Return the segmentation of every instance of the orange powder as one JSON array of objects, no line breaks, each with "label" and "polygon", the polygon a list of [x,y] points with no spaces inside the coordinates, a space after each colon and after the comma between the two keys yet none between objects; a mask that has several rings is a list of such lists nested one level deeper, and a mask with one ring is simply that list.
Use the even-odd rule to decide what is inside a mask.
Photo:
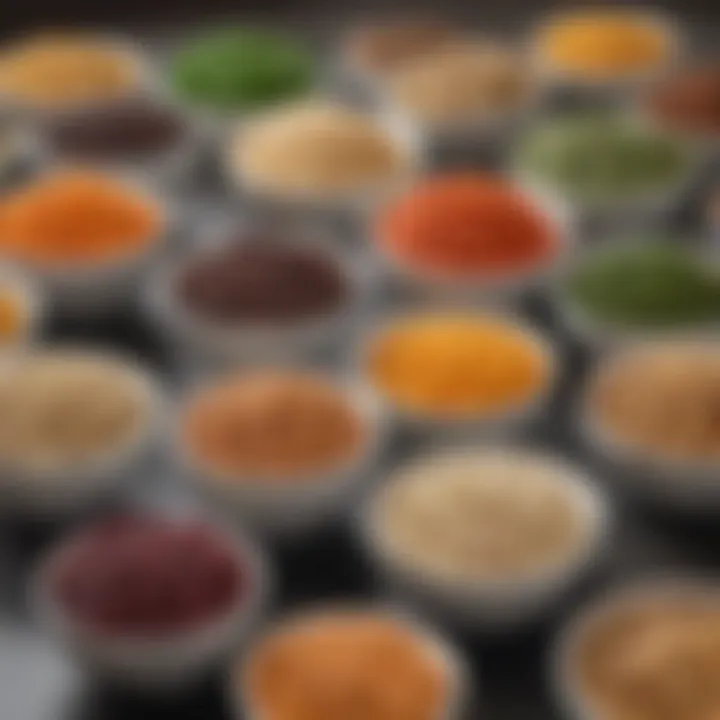
[{"label": "orange powder", "polygon": [[0,203],[0,250],[13,259],[37,265],[68,265],[101,263],[116,260],[139,253],[158,237],[162,229],[162,215],[159,207],[136,191],[104,175],[74,171],[68,171],[54,174],[6,196]]},{"label": "orange powder", "polygon": [[275,720],[435,720],[444,716],[449,703],[450,685],[447,670],[410,629],[393,620],[375,616],[350,613],[337,613],[301,623],[271,636],[261,644],[251,658],[247,674],[250,715]]},{"label": "orange powder", "polygon": [[250,374],[225,380],[206,390],[190,405],[183,423],[182,434],[186,447],[194,460],[225,478],[260,477],[269,481],[279,478],[312,479],[315,473],[329,471],[353,459],[357,454],[366,433],[365,424],[341,390],[322,378],[300,373],[267,373]]},{"label": "orange powder", "polygon": [[27,312],[23,303],[12,290],[0,289],[0,344],[11,342],[18,337],[27,321]]},{"label": "orange powder", "polygon": [[437,315],[409,317],[392,325],[372,346],[369,359],[369,372],[372,380],[381,392],[403,410],[441,416],[474,415],[501,411],[530,401],[548,384],[550,370],[544,348],[520,329],[499,319],[472,315]]},{"label": "orange powder", "polygon": [[395,256],[427,271],[455,275],[489,275],[525,270],[551,259],[557,250],[557,232],[545,215],[515,188],[498,178],[482,174],[465,173],[437,177],[421,184],[386,210],[378,219],[377,234],[381,243]]}]

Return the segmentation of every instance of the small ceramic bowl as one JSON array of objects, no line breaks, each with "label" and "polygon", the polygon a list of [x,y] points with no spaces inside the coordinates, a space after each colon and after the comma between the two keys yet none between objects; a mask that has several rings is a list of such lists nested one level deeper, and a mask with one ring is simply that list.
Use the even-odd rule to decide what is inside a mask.
[{"label": "small ceramic bowl", "polygon": [[[145,415],[133,432],[118,446],[109,449],[93,461],[53,471],[44,471],[4,467],[0,461],[0,491],[5,505],[21,513],[43,516],[68,514],[84,508],[111,494],[148,464],[156,451],[163,435],[166,421],[166,405],[165,392],[161,382],[151,372],[131,358],[99,350],[77,346],[53,346],[47,346],[48,351],[93,358],[117,364],[137,391],[139,400],[145,405]],[[22,362],[21,355],[10,362]]]},{"label": "small ceramic bowl", "polygon": [[683,142],[680,138],[673,137],[683,155],[683,166],[678,169],[677,176],[669,179],[663,184],[623,195],[615,195],[591,197],[573,193],[527,168],[522,157],[518,155],[511,161],[512,173],[518,184],[531,194],[538,194],[542,197],[554,197],[560,199],[570,210],[579,221],[591,227],[598,227],[614,232],[636,226],[642,227],[667,218],[679,207],[693,188],[700,169],[700,159],[695,149]]},{"label": "small ceramic bowl", "polygon": [[40,622],[81,668],[114,684],[145,693],[165,695],[185,691],[190,684],[202,680],[207,672],[230,657],[254,629],[264,610],[272,587],[271,573],[263,552],[252,540],[237,531],[218,526],[215,531],[221,541],[228,544],[236,554],[238,563],[248,574],[247,588],[228,610],[190,630],[163,637],[151,637],[108,634],[89,626],[80,619],[71,615],[54,596],[51,581],[60,564],[73,547],[73,537],[62,543],[43,560],[36,571],[31,589],[33,605]]},{"label": "small ceramic bowl", "polygon": [[[531,346],[536,348],[546,368],[546,376],[542,385],[525,399],[514,402],[496,410],[445,414],[419,411],[402,407],[378,387],[371,376],[367,363],[377,342],[394,329],[398,323],[418,317],[445,315],[442,311],[429,311],[418,310],[398,313],[369,329],[361,340],[355,362],[356,372],[379,396],[392,426],[424,439],[436,437],[445,438],[485,437],[512,434],[531,424],[541,416],[552,396],[560,373],[560,356],[548,339],[518,316],[505,312],[493,310],[486,311],[462,308],[461,315],[501,321],[521,331],[527,338]],[[454,304],[447,314],[453,317]]]},{"label": "small ceramic bowl", "polygon": [[73,264],[58,266],[45,266],[27,261],[16,261],[18,268],[34,280],[46,297],[48,308],[60,315],[78,319],[96,318],[124,307],[133,302],[143,279],[156,259],[162,256],[170,243],[178,226],[176,207],[164,198],[149,183],[132,176],[118,176],[119,181],[161,212],[159,234],[142,247],[125,256],[100,262]]},{"label": "small ceramic bowl", "polygon": [[630,71],[612,78],[591,78],[579,71],[557,67],[547,56],[539,42],[544,31],[567,16],[565,12],[559,11],[548,16],[533,30],[527,43],[533,66],[548,85],[558,91],[567,92],[575,97],[597,99],[614,103],[623,100],[629,95],[663,77],[677,64],[685,51],[687,43],[682,30],[675,18],[657,10],[640,9],[630,11],[631,16],[642,13],[648,27],[656,29],[661,37],[667,42],[668,55],[653,67],[637,71]]},{"label": "small ceramic bowl", "polygon": [[[366,435],[357,451],[339,466],[314,474],[268,480],[251,477],[222,477],[190,456],[179,441],[176,433],[175,454],[180,464],[180,471],[192,484],[209,505],[242,521],[262,534],[278,537],[293,537],[309,533],[345,513],[372,472],[383,450],[388,434],[386,422],[376,397],[369,389],[354,381],[338,382],[338,386],[366,426]],[[183,417],[196,396],[192,392],[182,405],[179,416]]]},{"label": "small ceramic bowl", "polygon": [[481,44],[485,43],[517,52],[518,63],[525,66],[527,87],[518,102],[511,107],[495,110],[484,110],[467,117],[443,122],[426,120],[398,102],[394,95],[391,84],[392,77],[382,80],[377,79],[373,83],[373,93],[377,103],[390,116],[394,116],[417,128],[425,143],[442,154],[444,148],[459,148],[483,144],[504,145],[513,139],[517,132],[533,118],[544,102],[546,93],[543,79],[537,76],[531,64],[525,61],[522,49],[507,46],[494,39],[481,37],[462,40],[466,44],[474,43]]},{"label": "small ceramic bowl", "polygon": [[531,266],[516,270],[508,270],[495,274],[485,273],[456,275],[451,272],[441,274],[420,266],[390,249],[375,230],[373,249],[380,263],[396,283],[428,299],[465,301],[469,303],[480,301],[512,302],[528,291],[542,288],[550,282],[556,273],[557,267],[565,264],[576,243],[576,230],[573,215],[561,199],[553,196],[528,193],[528,200],[541,211],[543,215],[554,227],[557,246],[547,258]]},{"label": "small ceramic bowl", "polygon": [[248,674],[254,655],[262,645],[264,640],[312,623],[316,619],[320,621],[329,614],[348,612],[371,613],[379,618],[388,618],[408,628],[427,649],[428,656],[436,659],[449,683],[449,702],[447,708],[437,720],[459,720],[476,716],[471,709],[477,705],[480,694],[477,681],[470,677],[468,664],[457,649],[450,644],[432,628],[404,609],[376,604],[370,605],[348,605],[343,602],[318,606],[289,615],[273,625],[253,643],[240,664],[239,680],[230,679],[230,697],[236,718],[256,717]]},{"label": "small ceramic bowl", "polygon": [[[55,123],[82,121],[86,113],[99,112],[94,108],[58,112],[44,122],[39,124],[37,150],[38,161],[50,166],[77,163],[82,165],[95,167],[110,174],[118,174],[125,177],[136,177],[147,183],[164,187],[175,184],[189,177],[199,158],[204,140],[201,128],[190,118],[186,117],[180,108],[164,100],[146,100],[147,106],[165,111],[180,124],[180,133],[176,141],[163,150],[136,156],[116,157],[112,159],[99,159],[83,158],[76,160],[71,153],[55,147],[49,135]],[[104,111],[112,113],[112,105]]]},{"label": "small ceramic bowl", "polygon": [[[695,337],[699,335],[710,335],[717,328],[717,323],[707,322],[694,322],[683,324],[659,325],[654,327],[605,321],[596,317],[579,302],[571,297],[567,290],[566,284],[574,273],[607,255],[611,256],[635,248],[641,248],[652,240],[631,239],[627,240],[620,239],[601,244],[599,248],[580,253],[573,261],[567,264],[548,291],[553,309],[561,324],[570,336],[581,341],[591,349],[599,351],[643,340],[659,340],[665,337]],[[717,264],[717,260],[709,254],[698,254],[698,259],[706,256],[707,263]]]},{"label": "small ceramic bowl", "polygon": [[555,694],[564,716],[579,720],[591,720],[602,717],[592,700],[582,688],[578,676],[577,654],[588,633],[601,622],[622,608],[642,607],[644,603],[661,597],[694,598],[708,598],[720,603],[720,587],[715,583],[706,579],[686,577],[664,577],[637,581],[625,587],[607,592],[604,597],[578,613],[561,632],[552,652],[550,667],[551,680]]},{"label": "small ceramic bowl", "polygon": [[[382,112],[377,112],[371,115],[379,128],[394,145],[399,154],[399,164],[397,169],[387,176],[349,190],[345,190],[330,194],[319,194],[315,192],[276,192],[255,187],[233,154],[238,141],[236,133],[244,131],[242,126],[232,129],[226,142],[226,150],[223,162],[226,177],[231,188],[245,198],[256,210],[284,213],[294,213],[302,217],[316,217],[331,214],[363,215],[404,189],[420,171],[424,165],[424,148],[421,134],[407,120]],[[263,114],[252,118],[253,122],[262,120]]]},{"label": "small ceramic bowl", "polygon": [[[380,579],[416,606],[432,612],[451,625],[472,631],[505,632],[541,619],[553,610],[570,589],[593,570],[608,547],[612,522],[609,500],[604,492],[582,469],[548,455],[535,452],[537,461],[557,469],[559,479],[586,525],[586,534],[579,545],[568,550],[567,556],[522,577],[448,582],[435,578],[391,555],[384,543],[375,513],[387,484],[378,488],[361,510],[358,526],[361,543],[368,553]],[[521,447],[505,446],[509,458],[530,452]],[[438,456],[429,455],[416,461],[418,467]]]},{"label": "small ceramic bowl", "polygon": [[[579,416],[577,424],[584,443],[591,451],[609,470],[608,477],[613,479],[621,489],[651,505],[670,510],[676,513],[714,513],[720,506],[720,461],[693,461],[664,456],[657,451],[636,447],[600,424],[591,409],[589,396],[595,380],[618,357],[613,352],[601,359],[591,376],[581,397]],[[631,349],[641,346],[666,345],[668,338],[660,340],[647,340],[632,344]],[[708,338],[708,346],[716,348],[716,343]],[[690,338],[682,337],[677,342],[687,342]],[[691,338],[693,343],[698,342],[698,338]],[[619,348],[621,355],[625,348]]]},{"label": "small ceramic bowl", "polygon": [[198,260],[233,242],[233,236],[238,230],[252,238],[252,227],[227,225],[210,235],[208,242],[157,268],[147,284],[144,295],[145,308],[178,358],[190,361],[199,369],[213,370],[240,364],[256,364],[260,362],[286,363],[290,359],[302,362],[325,350],[338,346],[355,321],[368,289],[369,275],[356,261],[334,246],[331,238],[326,242],[319,235],[317,240],[291,230],[286,233],[269,231],[279,246],[300,247],[329,260],[338,268],[346,284],[347,295],[341,304],[326,314],[284,322],[213,322],[193,312],[178,296],[176,288],[180,276]]},{"label": "small ceramic bowl", "polygon": [[81,36],[81,38],[97,42],[129,66],[132,80],[128,87],[115,94],[82,100],[54,103],[33,103],[8,93],[0,93],[0,111],[17,113],[32,122],[52,117],[54,113],[71,111],[87,108],[108,106],[116,102],[139,96],[154,94],[158,86],[158,74],[154,64],[141,45],[123,36],[109,34],[93,35]]}]

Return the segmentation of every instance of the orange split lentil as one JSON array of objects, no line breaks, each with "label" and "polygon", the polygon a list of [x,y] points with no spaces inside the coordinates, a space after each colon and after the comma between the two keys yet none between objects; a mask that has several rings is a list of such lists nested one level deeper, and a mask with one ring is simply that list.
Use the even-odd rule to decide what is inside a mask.
[{"label": "orange split lentil", "polygon": [[530,401],[548,384],[550,373],[550,365],[546,349],[525,331],[508,321],[499,318],[468,313],[420,315],[396,321],[371,345],[369,356],[369,374],[375,386],[389,399],[403,410],[441,416],[485,414],[513,408]]},{"label": "orange split lentil", "polygon": [[449,666],[431,644],[403,623],[368,612],[334,611],[295,623],[273,633],[262,641],[246,665],[241,666],[240,675],[246,678],[249,715],[275,720],[432,720],[449,715],[452,701],[453,680]]},{"label": "orange split lentil", "polygon": [[645,13],[628,10],[598,10],[584,9],[564,15],[549,24],[541,34],[539,41],[541,52],[554,67],[591,80],[610,80],[654,69],[669,58],[672,52],[671,41],[667,31]]},{"label": "orange split lentil", "polygon": [[101,174],[77,171],[61,171],[10,193],[0,203],[0,252],[12,259],[38,266],[89,264],[109,262],[138,254],[159,236],[163,223],[161,210],[158,204],[127,185]]}]

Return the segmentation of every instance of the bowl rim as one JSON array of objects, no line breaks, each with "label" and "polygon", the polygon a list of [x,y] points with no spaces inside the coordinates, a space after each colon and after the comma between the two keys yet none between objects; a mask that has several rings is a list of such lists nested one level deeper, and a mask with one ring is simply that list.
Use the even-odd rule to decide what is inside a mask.
[{"label": "bowl rim", "polygon": [[[270,203],[290,207],[320,210],[347,210],[362,209],[375,206],[387,197],[391,197],[415,178],[425,163],[426,149],[422,134],[416,126],[408,120],[378,108],[358,108],[345,100],[317,96],[279,105],[271,110],[259,113],[250,118],[235,123],[225,134],[225,147],[221,160],[224,176],[235,193],[240,192],[256,203]],[[308,107],[320,107],[335,108],[366,120],[378,131],[378,136],[389,141],[397,155],[398,165],[381,178],[371,179],[354,187],[329,193],[310,190],[280,190],[260,187],[249,178],[238,155],[238,146],[249,126],[258,124],[298,108],[302,109]]]},{"label": "bowl rim", "polygon": [[[580,6],[556,10],[545,14],[541,20],[532,27],[526,38],[527,49],[539,72],[550,85],[600,91],[632,89],[638,85],[642,85],[656,80],[678,63],[685,53],[688,43],[685,30],[672,13],[647,6],[633,7],[613,6],[609,8]],[[615,15],[623,14],[631,19],[635,19],[645,26],[656,30],[667,44],[667,56],[647,67],[630,70],[613,77],[594,77],[585,75],[582,71],[563,68],[554,64],[543,50],[543,34],[555,24],[576,16],[590,16],[603,12]]]},{"label": "bowl rim", "polygon": [[[612,350],[600,358],[587,377],[578,398],[578,425],[584,443],[609,459],[649,470],[655,475],[658,488],[665,487],[672,489],[680,488],[699,496],[707,495],[720,496],[720,485],[717,481],[717,474],[720,467],[720,455],[715,459],[696,460],[670,455],[664,455],[656,449],[644,448],[631,441],[625,441],[609,428],[603,426],[592,407],[592,394],[601,378],[629,358],[675,347],[706,349],[714,354],[720,353],[720,342],[714,335],[687,334],[637,340]],[[681,478],[687,478],[692,476],[692,484],[676,482]]]},{"label": "bowl rim", "polygon": [[[264,364],[237,371],[226,372],[201,381],[180,400],[172,433],[172,442],[176,459],[183,470],[192,474],[197,484],[235,500],[248,499],[284,503],[314,497],[329,490],[349,489],[360,482],[363,468],[372,465],[383,449],[387,433],[387,420],[375,393],[365,384],[352,377],[337,373],[329,375],[318,370],[279,364],[271,367]],[[359,445],[349,457],[328,467],[300,472],[256,476],[246,473],[222,473],[194,458],[182,441],[182,427],[195,403],[209,390],[219,387],[236,376],[250,377],[255,374],[262,375],[276,372],[316,380],[338,392],[365,427],[365,433]]]},{"label": "bowl rim", "polygon": [[[506,184],[514,192],[553,229],[553,247],[547,258],[542,259],[538,262],[504,270],[495,273],[483,271],[456,274],[452,271],[434,272],[423,263],[415,263],[411,259],[392,249],[386,241],[378,226],[390,206],[382,207],[372,218],[368,234],[371,239],[371,251],[394,276],[428,287],[455,292],[484,293],[514,289],[519,291],[551,277],[578,244],[576,213],[572,211],[569,204],[561,197],[536,188],[528,188],[514,182],[512,178],[500,173],[477,172],[478,177],[484,176]],[[455,173],[442,173],[429,176],[431,180]]]},{"label": "bowl rim", "polygon": [[[478,307],[469,303],[454,303],[449,306],[431,307],[417,306],[392,312],[365,328],[357,345],[353,365],[354,373],[370,386],[379,398],[389,415],[402,422],[432,426],[440,428],[467,427],[479,422],[490,427],[521,420],[541,408],[548,402],[555,390],[561,374],[562,356],[548,332],[538,328],[520,313],[492,307]],[[525,398],[496,408],[447,413],[409,409],[396,402],[374,382],[368,367],[368,362],[374,347],[395,328],[405,323],[428,318],[449,318],[464,317],[480,321],[489,321],[507,326],[520,334],[531,348],[536,351],[545,367],[546,372],[541,385]]]},{"label": "bowl rim", "polygon": [[[388,620],[408,631],[410,636],[417,644],[417,649],[434,661],[441,668],[447,682],[447,694],[446,705],[440,720],[450,720],[459,716],[463,707],[470,699],[470,670],[468,662],[461,651],[439,631],[407,608],[390,602],[374,600],[366,601],[334,601],[330,600],[295,609],[278,618],[271,626],[260,631],[250,644],[246,653],[233,664],[234,677],[241,676],[232,685],[232,699],[235,706],[251,715],[252,699],[248,676],[256,654],[263,644],[272,638],[330,617],[348,615]],[[473,687],[477,693],[478,683],[473,676]]]},{"label": "bowl rim", "polygon": [[[610,497],[591,472],[565,456],[516,441],[506,441],[501,444],[483,443],[479,445],[464,443],[460,446],[420,453],[390,471],[383,484],[375,487],[362,506],[355,522],[362,543],[376,561],[409,578],[429,592],[452,596],[499,600],[505,597],[516,597],[562,585],[593,563],[605,550],[613,531],[614,514]],[[533,460],[546,469],[552,469],[558,482],[568,494],[579,516],[583,515],[586,526],[583,540],[562,557],[554,559],[531,571],[515,577],[452,579],[438,577],[426,569],[405,563],[398,557],[393,558],[378,533],[378,520],[376,515],[389,488],[400,482],[416,469],[462,458],[481,464],[488,458],[505,457],[512,462],[519,458]]]},{"label": "bowl rim", "polygon": [[[136,428],[116,447],[106,450],[98,458],[79,467],[62,467],[51,470],[33,470],[16,466],[7,466],[2,485],[20,489],[25,485],[35,488],[40,484],[43,488],[68,490],[90,485],[99,477],[110,477],[135,460],[159,440],[167,420],[167,395],[164,384],[157,373],[130,353],[74,342],[59,343],[41,342],[10,359],[11,365],[22,368],[24,359],[50,356],[87,359],[118,371],[137,392],[138,398],[145,407],[144,416]],[[14,372],[13,368],[5,365],[1,372]]]},{"label": "bowl rim", "polygon": [[48,282],[55,283],[83,284],[111,278],[117,274],[129,271],[166,248],[174,231],[179,227],[179,205],[154,183],[134,172],[115,172],[86,163],[63,163],[54,165],[40,176],[25,183],[11,192],[26,192],[52,176],[78,173],[83,176],[104,178],[132,196],[137,201],[158,214],[159,218],[157,228],[140,246],[105,259],[75,262],[46,262],[20,257],[7,259],[6,263],[34,278],[40,283]]},{"label": "bowl rim", "polygon": [[[85,643],[98,643],[133,653],[151,652],[193,643],[213,630],[250,621],[262,612],[272,593],[275,582],[266,552],[257,540],[244,529],[202,514],[181,515],[168,511],[135,511],[130,515],[143,519],[204,528],[233,555],[235,568],[249,578],[248,584],[239,591],[226,608],[211,617],[204,618],[192,626],[153,636],[126,632],[105,631],[77,617],[54,596],[51,584],[52,577],[65,557],[78,546],[93,524],[75,530],[50,548],[35,568],[29,587],[31,603],[43,623]],[[104,523],[100,518],[95,525]]]},{"label": "bowl rim", "polygon": [[560,630],[550,648],[549,666],[550,684],[561,706],[568,710],[571,715],[586,720],[595,720],[598,716],[592,702],[579,686],[572,659],[585,636],[597,622],[624,608],[641,605],[659,595],[667,597],[695,597],[713,599],[720,603],[720,583],[709,578],[687,573],[675,573],[666,572],[614,585],[576,611]]}]

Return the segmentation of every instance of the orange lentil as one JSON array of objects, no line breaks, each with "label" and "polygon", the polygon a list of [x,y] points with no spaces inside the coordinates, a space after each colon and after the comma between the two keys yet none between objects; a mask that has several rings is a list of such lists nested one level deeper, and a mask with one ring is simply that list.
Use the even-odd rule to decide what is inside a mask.
[{"label": "orange lentil", "polygon": [[543,212],[519,191],[501,179],[478,173],[463,173],[436,177],[422,183],[383,212],[378,219],[378,240],[395,256],[423,269],[456,275],[490,274],[524,270],[551,259],[558,247],[556,230]]},{"label": "orange lentil", "polygon": [[0,251],[13,259],[37,265],[63,265],[100,263],[119,259],[136,254],[144,249],[157,238],[162,228],[162,214],[159,207],[140,193],[111,178],[90,172],[64,171],[43,178],[31,185],[12,192],[0,202]]},{"label": "orange lentil", "polygon": [[441,658],[435,658],[419,637],[399,622],[366,614],[348,612],[331,614],[299,623],[295,626],[275,633],[265,640],[251,658],[247,672],[250,714],[274,720],[432,720],[445,716],[450,698],[450,681],[448,669],[443,667]]},{"label": "orange lentil", "polygon": [[522,330],[500,319],[471,315],[437,315],[411,317],[394,324],[370,347],[369,372],[374,383],[381,392],[403,409],[437,415],[480,414],[498,411],[529,401],[547,384],[549,377],[549,363],[544,350]]},{"label": "orange lentil", "polygon": [[183,441],[195,461],[217,473],[227,482],[242,482],[245,475],[271,482],[289,478],[298,481],[309,481],[316,475],[339,467],[356,457],[366,435],[365,423],[343,392],[330,381],[310,373],[270,371],[261,371],[227,378],[204,390],[189,406],[183,421],[182,433]]}]

